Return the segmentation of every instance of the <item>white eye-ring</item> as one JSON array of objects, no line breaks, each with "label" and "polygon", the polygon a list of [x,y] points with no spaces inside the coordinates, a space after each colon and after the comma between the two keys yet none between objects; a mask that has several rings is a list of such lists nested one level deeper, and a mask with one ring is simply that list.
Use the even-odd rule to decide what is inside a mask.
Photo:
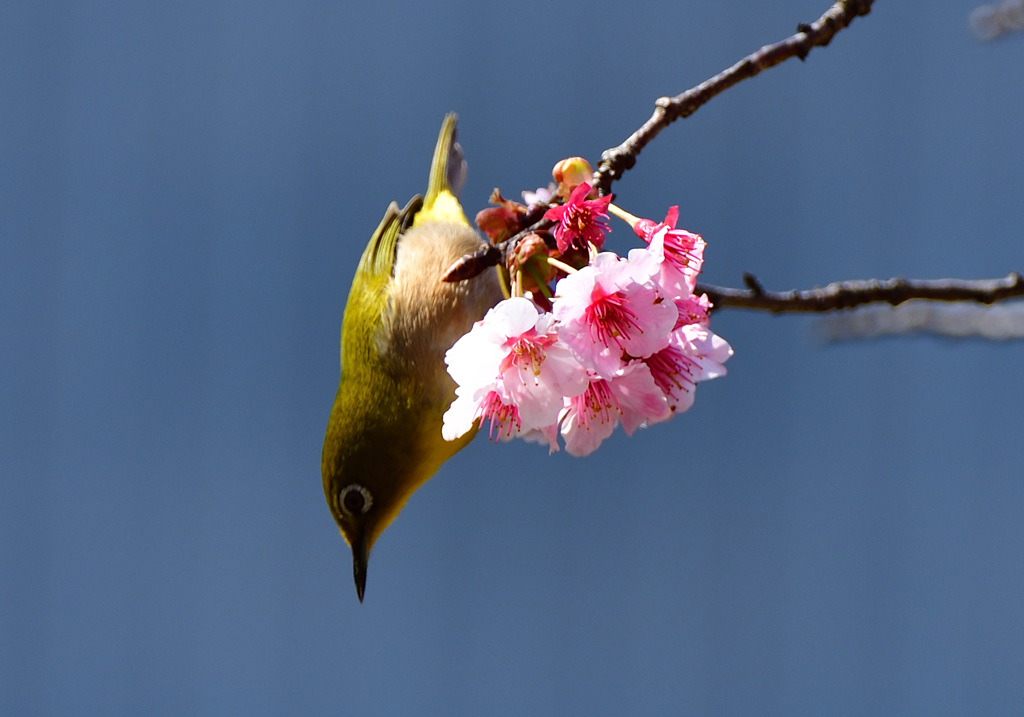
[{"label": "white eye-ring", "polygon": [[371,507],[373,502],[372,495],[368,489],[361,485],[353,483],[347,486],[342,489],[339,494],[339,503],[345,515],[354,516],[362,515],[368,512]]}]

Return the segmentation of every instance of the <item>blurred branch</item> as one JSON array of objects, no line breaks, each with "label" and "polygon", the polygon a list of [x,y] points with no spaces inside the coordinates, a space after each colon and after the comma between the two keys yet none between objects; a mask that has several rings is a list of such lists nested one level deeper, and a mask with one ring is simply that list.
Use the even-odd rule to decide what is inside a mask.
[{"label": "blurred branch", "polygon": [[923,333],[958,338],[974,337],[989,340],[1024,339],[1024,301],[1009,301],[988,305],[960,301],[946,302],[911,300],[897,306],[882,304],[868,305],[855,310],[824,314],[813,329],[820,339],[831,342],[916,333]]},{"label": "blurred branch", "polygon": [[777,43],[765,46],[715,76],[677,96],[658,98],[653,116],[620,145],[604,152],[594,177],[593,185],[601,195],[607,194],[612,183],[634,165],[641,150],[663,129],[677,119],[689,116],[705,103],[728,88],[792,57],[805,58],[814,47],[828,45],[834,35],[849,25],[855,17],[868,14],[874,0],[837,0],[818,20],[810,24],[799,24],[797,33]]},{"label": "blurred branch", "polygon": [[991,304],[1012,298],[1024,297],[1024,279],[1015,271],[1004,278],[977,280],[943,279],[937,280],[910,280],[898,277],[887,280],[856,280],[831,283],[824,287],[801,291],[774,292],[765,290],[756,277],[750,274],[744,274],[745,289],[698,285],[695,294],[706,293],[716,308],[742,308],[767,311],[775,313],[808,313],[827,312],[881,302],[895,306],[913,299],[949,302],[971,302],[981,304]]},{"label": "blurred branch", "polygon": [[999,5],[993,4],[980,5],[972,11],[969,22],[973,33],[979,41],[991,41],[1007,33],[1024,31],[1024,0],[1006,0]]}]

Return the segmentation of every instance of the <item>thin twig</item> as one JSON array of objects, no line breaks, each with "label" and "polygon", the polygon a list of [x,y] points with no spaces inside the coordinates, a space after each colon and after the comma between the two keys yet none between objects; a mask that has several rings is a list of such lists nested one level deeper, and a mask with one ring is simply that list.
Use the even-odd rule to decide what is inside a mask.
[{"label": "thin twig", "polygon": [[612,183],[635,164],[638,154],[665,127],[677,119],[691,115],[701,106],[728,88],[792,57],[804,59],[814,47],[827,45],[835,34],[849,25],[855,17],[869,14],[874,0],[837,0],[818,20],[810,24],[799,24],[797,33],[780,42],[765,46],[715,76],[677,96],[658,98],[653,116],[619,146],[605,151],[594,177],[593,185],[601,195],[608,194]]},{"label": "thin twig", "polygon": [[[657,100],[655,112],[649,120],[620,145],[604,152],[592,183],[600,195],[608,194],[612,183],[636,163],[637,154],[667,125],[681,117],[687,117],[712,98],[732,86],[792,57],[804,59],[813,47],[827,45],[835,34],[849,25],[855,17],[869,13],[874,0],[837,0],[818,20],[810,24],[800,24],[796,34],[780,42],[762,48],[697,86],[673,98],[664,97]],[[542,218],[542,207],[540,212],[532,212],[521,220],[519,233],[492,248],[462,257],[447,271],[443,280],[453,282],[469,279],[498,264],[512,252],[522,238],[532,232],[540,232],[551,224]]]},{"label": "thin twig", "polygon": [[887,280],[858,280],[835,282],[821,288],[799,291],[774,292],[765,290],[756,277],[748,274],[743,277],[748,289],[730,288],[698,284],[695,294],[706,293],[716,309],[727,308],[742,308],[780,313],[818,313],[851,308],[872,303],[883,302],[895,306],[912,299],[952,302],[961,301],[990,304],[1012,298],[1024,297],[1024,279],[1016,272],[1000,279],[967,280],[953,279],[927,280],[910,280],[898,277]]}]

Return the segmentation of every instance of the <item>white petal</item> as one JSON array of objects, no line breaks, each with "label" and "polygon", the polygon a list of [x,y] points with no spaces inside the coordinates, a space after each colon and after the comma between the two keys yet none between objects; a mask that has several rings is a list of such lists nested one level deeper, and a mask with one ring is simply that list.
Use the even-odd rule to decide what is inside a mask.
[{"label": "white petal", "polygon": [[537,322],[539,311],[532,301],[523,297],[513,297],[500,302],[488,312],[484,319],[485,323],[492,323],[495,329],[504,335],[506,339],[519,336],[533,328]]},{"label": "white petal", "polygon": [[478,401],[474,400],[472,392],[465,392],[460,395],[457,389],[457,397],[443,416],[442,437],[447,441],[452,441],[458,439],[472,429],[477,417],[479,406]]}]

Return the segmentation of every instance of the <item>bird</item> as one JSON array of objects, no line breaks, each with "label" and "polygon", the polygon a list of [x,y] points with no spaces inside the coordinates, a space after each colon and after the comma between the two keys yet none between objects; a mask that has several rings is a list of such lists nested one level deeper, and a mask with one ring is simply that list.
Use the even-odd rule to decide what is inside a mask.
[{"label": "bird", "polygon": [[370,551],[381,533],[395,518],[414,491],[435,474],[440,466],[473,439],[474,430],[452,442],[442,439],[442,416],[455,397],[455,384],[447,372],[443,356],[451,346],[504,297],[496,267],[469,279],[450,283],[442,280],[448,269],[462,257],[478,251],[485,242],[468,221],[458,200],[468,168],[456,136],[457,115],[449,113],[444,119],[434,151],[426,195],[413,197],[401,210],[392,202],[363,252],[352,282],[342,321],[340,351],[340,380],[326,429],[321,465],[325,499],[342,535],[351,548],[357,598],[363,602]]}]

